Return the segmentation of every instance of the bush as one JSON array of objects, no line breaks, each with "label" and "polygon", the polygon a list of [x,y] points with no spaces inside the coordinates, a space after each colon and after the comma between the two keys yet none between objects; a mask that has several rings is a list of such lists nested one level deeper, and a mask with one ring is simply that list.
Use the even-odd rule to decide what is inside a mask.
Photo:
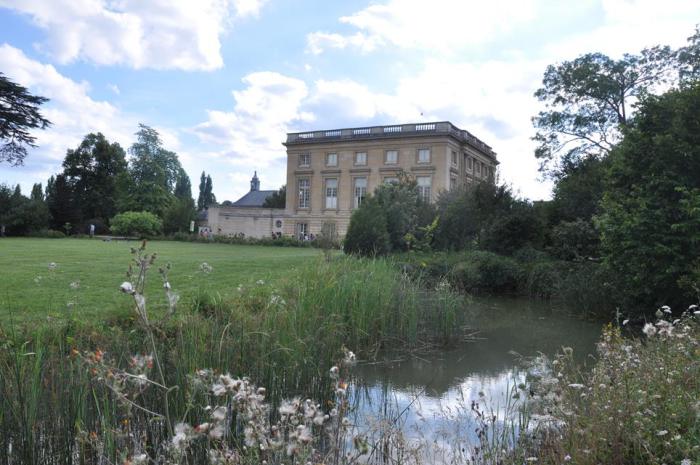
[{"label": "bush", "polygon": [[494,253],[482,251],[477,251],[466,254],[463,260],[455,265],[450,273],[450,279],[457,288],[471,293],[482,294],[516,294],[520,288],[524,273],[521,266],[514,260],[508,257],[501,256]]},{"label": "bush", "polygon": [[614,313],[616,306],[620,304],[620,297],[619,292],[613,284],[613,277],[605,267],[599,263],[587,262],[572,265],[566,274],[562,277],[558,291],[559,297],[566,306],[579,313],[586,313],[601,316],[609,317]]},{"label": "bush", "polygon": [[562,264],[557,262],[547,261],[534,263],[527,274],[527,279],[526,286],[528,296],[545,299],[549,299],[558,294],[562,277]]},{"label": "bush", "polygon": [[129,211],[117,215],[110,221],[112,232],[117,235],[145,237],[151,237],[160,234],[162,230],[162,222],[160,218],[153,214],[145,211],[141,212]]},{"label": "bush", "polygon": [[588,221],[577,219],[576,221],[568,222],[562,222],[553,227],[551,233],[551,239],[552,243],[551,254],[563,260],[572,260],[594,256],[598,256],[600,242],[598,233],[592,224]]},{"label": "bush", "polygon": [[387,224],[383,210],[373,199],[366,199],[362,207],[353,212],[345,238],[344,245],[345,252],[349,254],[364,256],[378,256],[387,254],[390,249],[390,241],[387,229]]},{"label": "bush", "polygon": [[67,236],[63,232],[55,230],[49,229],[44,229],[35,231],[28,234],[29,237],[44,238],[53,238],[55,239],[64,238]]}]

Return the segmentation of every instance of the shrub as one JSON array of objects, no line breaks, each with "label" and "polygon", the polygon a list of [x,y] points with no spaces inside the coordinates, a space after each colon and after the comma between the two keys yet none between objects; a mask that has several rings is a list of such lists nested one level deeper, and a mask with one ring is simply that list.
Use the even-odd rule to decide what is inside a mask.
[{"label": "shrub", "polygon": [[49,229],[44,229],[35,231],[27,235],[30,237],[45,238],[56,238],[54,239],[63,238],[67,237],[63,232],[55,230]]},{"label": "shrub", "polygon": [[145,237],[156,236],[162,231],[162,222],[160,218],[153,214],[145,211],[141,212],[129,211],[117,215],[110,221],[112,232],[118,235]]},{"label": "shrub", "polygon": [[364,205],[353,212],[345,238],[344,245],[345,252],[349,254],[364,256],[378,256],[387,254],[390,249],[390,241],[387,229],[387,224],[383,210],[372,198],[365,200]]},{"label": "shrub", "polygon": [[541,261],[532,265],[527,275],[526,287],[528,296],[546,299],[558,294],[562,277],[562,264],[551,261]]},{"label": "shrub", "polygon": [[607,269],[601,264],[592,262],[585,262],[571,265],[567,273],[561,279],[558,291],[559,297],[566,306],[577,312],[609,317],[620,302],[620,297],[613,283],[613,277]]},{"label": "shrub", "polygon": [[491,252],[475,251],[465,255],[464,259],[457,263],[450,273],[450,279],[457,288],[468,292],[480,294],[512,294],[517,292],[521,286],[524,274],[521,266],[514,260],[508,257],[501,256]]},{"label": "shrub", "polygon": [[599,235],[592,224],[588,221],[577,219],[576,221],[568,222],[562,222],[553,227],[551,233],[551,239],[552,243],[551,252],[554,256],[563,260],[571,260],[588,257],[597,256],[599,251]]}]

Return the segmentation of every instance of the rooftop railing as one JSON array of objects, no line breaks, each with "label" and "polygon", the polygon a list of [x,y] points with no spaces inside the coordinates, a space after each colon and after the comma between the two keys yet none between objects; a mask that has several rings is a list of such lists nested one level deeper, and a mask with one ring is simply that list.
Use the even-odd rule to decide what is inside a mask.
[{"label": "rooftop railing", "polygon": [[408,124],[339,129],[294,133],[287,133],[287,144],[301,144],[319,142],[327,140],[340,140],[365,139],[401,136],[424,136],[432,133],[449,135],[476,148],[481,151],[495,157],[492,148],[466,130],[459,129],[449,122],[435,122],[431,123]]}]

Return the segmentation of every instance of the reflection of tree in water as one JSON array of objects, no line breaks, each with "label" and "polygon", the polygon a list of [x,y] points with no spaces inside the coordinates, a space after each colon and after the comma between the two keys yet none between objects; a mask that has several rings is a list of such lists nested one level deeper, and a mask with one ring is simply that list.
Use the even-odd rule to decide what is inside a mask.
[{"label": "reflection of tree in water", "polygon": [[413,356],[404,354],[385,354],[383,360],[375,364],[362,364],[354,370],[356,376],[368,385],[389,385],[398,390],[426,389],[425,395],[440,397],[465,378],[481,378],[496,377],[517,365],[517,356],[513,352],[529,358],[540,353],[552,355],[563,346],[572,347],[582,363],[588,354],[593,354],[595,343],[600,333],[600,323],[587,322],[567,317],[543,304],[520,299],[485,299],[473,302],[467,311],[473,314],[468,320],[473,322],[470,326],[479,331],[478,340],[466,343],[458,348]]}]

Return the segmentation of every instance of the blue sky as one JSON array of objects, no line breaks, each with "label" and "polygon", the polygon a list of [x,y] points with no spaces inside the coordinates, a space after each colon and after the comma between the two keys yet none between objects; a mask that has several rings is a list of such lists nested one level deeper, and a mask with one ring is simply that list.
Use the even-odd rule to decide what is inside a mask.
[{"label": "blue sky", "polygon": [[700,21],[700,2],[688,0],[588,0],[566,1],[536,0],[431,0],[323,1],[273,0],[0,0],[0,72],[50,100],[43,112],[55,125],[37,134],[39,147],[31,150],[23,168],[0,165],[0,183],[21,184],[24,192],[58,171],[67,149],[76,147],[85,134],[99,131],[128,148],[140,122],[159,130],[167,148],[177,152],[196,189],[201,171],[212,174],[217,200],[235,200],[248,190],[250,176],[257,169],[264,189],[276,189],[285,182],[285,151],[282,145],[286,132],[338,127],[448,120],[480,137],[495,149],[501,162],[500,176],[523,195],[536,200],[550,196],[550,183],[540,181],[533,153],[531,118],[541,107],[531,94],[537,89],[546,66],[594,50],[616,56],[657,44],[682,45]]}]

